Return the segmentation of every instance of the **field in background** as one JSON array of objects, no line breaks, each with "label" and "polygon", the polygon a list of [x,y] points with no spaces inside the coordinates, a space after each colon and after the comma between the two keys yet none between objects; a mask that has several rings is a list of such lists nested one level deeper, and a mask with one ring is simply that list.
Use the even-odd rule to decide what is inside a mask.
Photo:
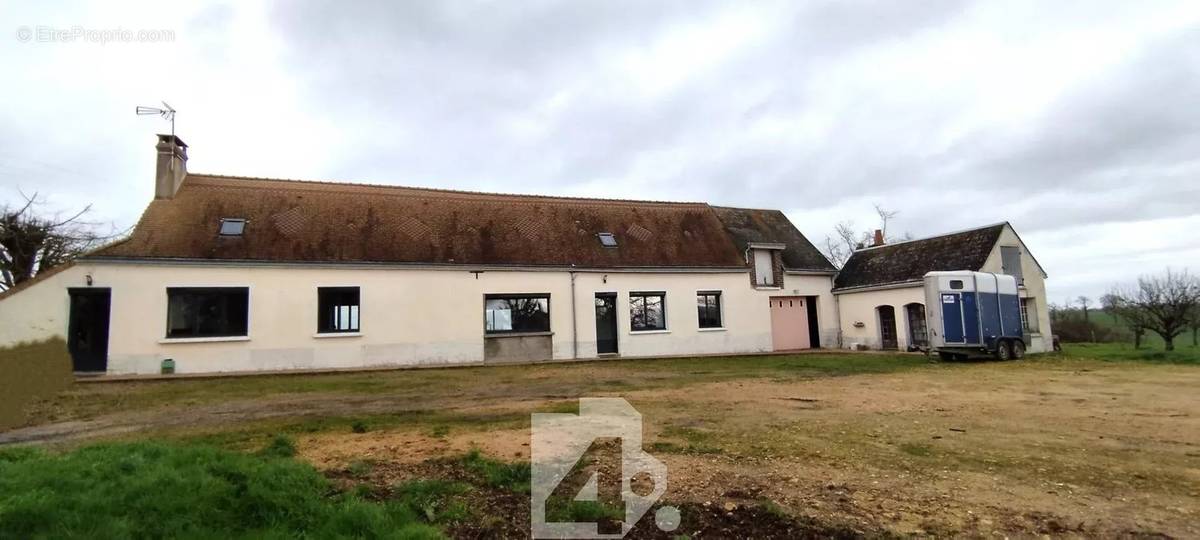
[{"label": "field in background", "polygon": [[[1067,345],[1066,353],[1013,362],[938,363],[917,355],[843,354],[593,362],[569,364],[82,385],[37,407],[32,426],[0,434],[0,441],[38,442],[54,454],[103,441],[134,445],[142,456],[146,439],[236,454],[213,459],[229,467],[193,473],[215,475],[209,503],[224,508],[261,504],[265,513],[278,511],[275,498],[260,501],[240,486],[259,469],[253,460],[297,460],[321,473],[316,481],[297,473],[293,496],[329,516],[358,513],[378,522],[433,527],[454,537],[521,537],[528,528],[529,413],[572,412],[580,396],[620,396],[645,416],[645,449],[670,467],[666,502],[683,509],[685,535],[779,537],[909,534],[964,535],[1198,536],[1200,483],[1200,374],[1195,350],[1158,355],[1111,345]],[[26,478],[21,493],[39,493],[41,506],[0,501],[0,508],[24,508],[27,520],[88,498],[53,491],[63,480]],[[615,507],[607,502],[584,504],[560,498],[553,509],[557,517],[611,522]],[[136,480],[152,480],[172,454],[151,452],[149,459],[115,464]],[[113,504],[79,508],[91,522],[114,511]],[[281,520],[281,532],[317,534],[305,522]],[[632,537],[673,538],[655,531],[651,516]],[[172,506],[142,510],[145,519]],[[296,458],[278,455],[294,445]],[[250,534],[225,528],[222,535]]]}]

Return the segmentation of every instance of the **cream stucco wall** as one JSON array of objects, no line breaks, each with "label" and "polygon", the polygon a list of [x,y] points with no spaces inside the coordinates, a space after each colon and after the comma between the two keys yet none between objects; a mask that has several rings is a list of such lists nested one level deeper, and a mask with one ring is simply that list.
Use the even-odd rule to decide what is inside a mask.
[{"label": "cream stucco wall", "polygon": [[872,349],[882,349],[880,327],[876,308],[882,305],[892,305],[895,311],[898,346],[899,350],[907,350],[910,344],[910,330],[905,309],[906,305],[912,303],[924,304],[923,286],[916,286],[841,294],[837,295],[842,332],[842,343],[844,347],[854,349],[860,344]]},{"label": "cream stucco wall", "polygon": [[[907,287],[838,293],[839,318],[843,334],[842,342],[845,347],[852,348],[859,343],[873,349],[881,348],[878,320],[875,309],[881,305],[892,305],[896,311],[899,348],[904,351],[909,345],[909,325],[903,309],[907,303],[925,303],[922,285],[918,283]],[[1038,332],[1031,333],[1028,353],[1047,352],[1051,347],[1051,331],[1045,284],[1045,280],[1037,263],[1010,226],[1006,226],[984,265],[977,271],[997,273],[1002,273],[1000,246],[1016,246],[1020,248],[1024,285],[1019,290],[1019,297],[1035,299]],[[859,322],[864,323],[861,328],[854,326]]]},{"label": "cream stucco wall", "polygon": [[[782,289],[754,290],[745,271],[684,273],[646,272],[576,272],[574,326],[571,319],[571,273],[564,271],[519,271],[491,270],[476,274],[467,269],[412,269],[399,267],[174,265],[83,262],[0,301],[0,345],[66,334],[69,287],[85,287],[85,276],[92,276],[94,286],[112,289],[108,373],[158,373],[162,359],[174,358],[179,373],[473,363],[483,362],[484,335],[483,326],[483,295],[494,293],[550,293],[553,358],[561,360],[596,357],[594,293],[617,292],[619,353],[623,356],[656,356],[711,353],[751,353],[771,350],[768,296],[787,295],[817,296],[823,345],[835,346],[837,331],[829,276],[787,275]],[[167,307],[166,287],[244,286],[250,288],[249,335],[244,339],[189,342],[164,339]],[[361,293],[361,332],[355,336],[317,337],[317,286],[359,286]],[[667,331],[638,333],[629,330],[628,294],[632,291],[666,291]],[[699,290],[722,290],[724,329],[698,329],[695,294]]]}]

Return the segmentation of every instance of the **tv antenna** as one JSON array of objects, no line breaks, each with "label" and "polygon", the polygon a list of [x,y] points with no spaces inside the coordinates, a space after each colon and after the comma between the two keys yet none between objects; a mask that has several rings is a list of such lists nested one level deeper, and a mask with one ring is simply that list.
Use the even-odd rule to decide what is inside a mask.
[{"label": "tv antenna", "polygon": [[176,110],[164,101],[162,101],[163,108],[140,106],[136,106],[136,115],[156,115],[161,117],[166,120],[170,121],[171,125],[171,135],[175,136],[175,118]]}]

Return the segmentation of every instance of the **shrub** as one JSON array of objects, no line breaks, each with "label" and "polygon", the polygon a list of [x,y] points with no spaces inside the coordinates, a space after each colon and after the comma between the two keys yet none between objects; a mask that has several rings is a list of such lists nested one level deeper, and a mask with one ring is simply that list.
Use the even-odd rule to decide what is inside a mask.
[{"label": "shrub", "polygon": [[288,435],[279,434],[274,437],[270,444],[259,451],[259,455],[264,457],[287,458],[295,457],[297,450],[294,442]]},{"label": "shrub", "polygon": [[152,443],[94,445],[59,455],[35,452],[4,452],[10,459],[0,459],[0,538],[30,538],[63,537],[96,538],[368,537],[377,538],[440,538],[438,530],[416,522],[411,512],[399,505],[380,505],[347,495],[327,496],[332,487],[310,466],[291,459],[257,456],[202,446],[175,446]]},{"label": "shrub", "polygon": [[407,507],[428,523],[446,524],[464,521],[470,516],[470,512],[464,501],[458,499],[459,496],[469,491],[470,487],[463,483],[440,480],[411,480],[394,487],[394,496],[397,502]]}]

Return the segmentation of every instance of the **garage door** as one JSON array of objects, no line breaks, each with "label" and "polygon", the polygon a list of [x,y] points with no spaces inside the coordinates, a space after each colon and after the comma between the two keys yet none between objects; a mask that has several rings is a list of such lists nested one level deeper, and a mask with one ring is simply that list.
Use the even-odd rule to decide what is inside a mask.
[{"label": "garage door", "polygon": [[777,351],[811,348],[807,308],[805,297],[770,297],[773,349]]}]

